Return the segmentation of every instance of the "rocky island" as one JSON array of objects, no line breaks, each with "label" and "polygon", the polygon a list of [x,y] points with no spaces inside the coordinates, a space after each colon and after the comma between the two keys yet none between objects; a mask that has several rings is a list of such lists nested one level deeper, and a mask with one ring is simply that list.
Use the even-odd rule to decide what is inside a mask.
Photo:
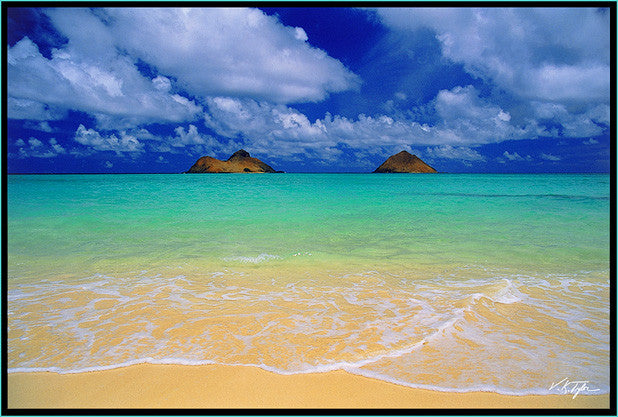
[{"label": "rocky island", "polygon": [[437,173],[435,169],[428,165],[415,155],[412,155],[406,151],[403,151],[391,156],[374,171],[374,173]]},{"label": "rocky island", "polygon": [[186,173],[278,173],[283,171],[277,171],[259,159],[251,157],[247,151],[241,149],[233,154],[231,157],[224,161],[208,156],[201,157],[196,162]]}]

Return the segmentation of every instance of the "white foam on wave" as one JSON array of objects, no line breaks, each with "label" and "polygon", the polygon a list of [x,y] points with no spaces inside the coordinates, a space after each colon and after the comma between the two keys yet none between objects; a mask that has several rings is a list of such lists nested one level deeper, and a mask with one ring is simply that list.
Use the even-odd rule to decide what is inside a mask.
[{"label": "white foam on wave", "polygon": [[[236,356],[220,357],[204,356],[204,342],[209,336],[199,336],[201,345],[191,346],[191,359],[174,357],[178,352],[165,359],[146,358],[124,361],[119,352],[102,352],[116,357],[101,358],[103,363],[119,360],[118,364],[90,366],[92,358],[70,365],[73,369],[58,367],[27,367],[38,364],[24,361],[8,372],[36,372],[77,373],[111,369],[144,363],[159,364],[202,365],[211,364],[252,366],[281,374],[318,373],[341,370],[409,387],[455,392],[488,391],[512,395],[547,394],[551,392],[534,391],[516,392],[492,386],[471,385],[456,389],[413,384],[414,379],[399,381],[395,378],[362,368],[381,360],[400,357],[414,352],[426,343],[437,341],[442,346],[441,336],[450,331],[483,345],[485,340],[480,332],[468,334],[469,326],[464,313],[476,311],[475,301],[482,298],[505,304],[534,301],[533,297],[519,292],[527,287],[516,277],[511,280],[497,276],[493,279],[462,280],[451,285],[436,286],[433,282],[415,281],[415,287],[397,289],[387,293],[398,300],[397,307],[390,298],[376,293],[368,293],[365,278],[373,278],[370,284],[372,289],[386,281],[368,274],[349,275],[350,282],[343,282],[342,286],[321,286],[301,280],[294,282],[283,281],[279,287],[265,292],[251,287],[229,285],[226,281],[214,280],[228,275],[222,272],[209,274],[213,280],[195,288],[195,282],[181,275],[163,279],[158,275],[150,277],[141,276],[138,282],[140,289],[151,289],[134,300],[125,293],[125,279],[101,281],[102,275],[91,277],[96,279],[97,285],[83,282],[53,285],[54,291],[70,293],[75,288],[86,288],[100,296],[79,307],[67,308],[46,317],[48,321],[63,323],[69,332],[92,347],[92,336],[76,322],[66,325],[82,311],[89,311],[80,320],[98,321],[100,312],[95,313],[94,302],[102,300],[118,300],[116,305],[106,308],[107,312],[114,311],[121,302],[123,309],[146,302],[153,306],[155,296],[161,294],[176,309],[193,309],[202,304],[189,302],[194,298],[205,300],[247,300],[249,306],[255,301],[266,301],[275,306],[280,302],[299,302],[305,305],[304,314],[289,314],[285,317],[291,320],[294,326],[286,330],[290,333],[328,337],[347,345],[345,337],[349,330],[345,312],[357,311],[351,305],[374,311],[360,331],[370,326],[381,330],[379,342],[384,349],[372,353],[357,340],[348,344],[355,348],[347,353],[366,352],[363,359],[348,355],[336,357],[297,358],[287,363],[226,363],[227,360],[253,361]],[[234,336],[243,342],[241,354],[258,338],[265,334],[269,340],[275,334],[268,330],[280,323],[275,319],[258,333],[249,335],[242,332]],[[152,338],[152,327],[147,325],[126,340],[125,348],[140,345],[143,338]],[[331,311],[332,322],[325,333],[321,318],[322,311]],[[155,343],[152,350],[141,352],[155,356],[165,347]],[[20,287],[16,289],[13,304],[26,298]],[[255,258],[269,259],[275,255],[262,254]],[[528,277],[538,288],[539,278]],[[414,324],[419,324],[423,332],[414,331]],[[341,317],[332,313],[344,311]],[[324,309],[308,308],[323,305]],[[575,315],[571,319],[586,318]],[[562,317],[559,313],[551,312],[555,316]],[[186,280],[188,286],[179,285]],[[184,325],[179,322],[173,328]],[[331,305],[335,310],[326,310]],[[548,286],[556,285],[545,281]],[[60,362],[46,362],[56,365]]]},{"label": "white foam on wave", "polygon": [[265,253],[262,253],[257,256],[253,257],[240,256],[230,257],[223,258],[224,261],[229,261],[245,263],[251,263],[256,264],[276,259],[281,259],[281,256],[273,255]]},{"label": "white foam on wave", "polygon": [[[341,368],[352,374],[360,375],[368,378],[380,380],[398,385],[404,386],[417,389],[424,389],[433,391],[455,393],[488,392],[514,396],[539,395],[554,395],[559,394],[573,396],[574,392],[561,392],[554,387],[553,391],[551,386],[546,388],[534,388],[522,390],[514,390],[497,387],[492,385],[480,384],[459,388],[447,387],[431,385],[410,383],[402,380],[384,375],[380,373],[363,369],[353,368]],[[579,392],[578,395],[601,395],[609,393],[609,387],[594,387],[595,391],[591,390],[587,391],[584,390]]]},{"label": "white foam on wave", "polygon": [[109,365],[94,366],[72,369],[65,369],[57,367],[22,367],[8,368],[6,373],[21,373],[44,372],[51,372],[59,374],[74,374],[90,372],[103,371],[143,364],[164,365],[189,365],[193,366],[198,365],[210,365],[218,363],[210,360],[189,360],[178,358],[171,358],[157,359],[149,357],[146,357]]},{"label": "white foam on wave", "polygon": [[[329,364],[307,366],[302,369],[290,371],[263,364],[221,363],[209,360],[190,360],[179,358],[172,358],[158,359],[147,357],[110,365],[86,367],[77,369],[62,369],[54,367],[40,368],[35,367],[31,368],[22,367],[6,369],[8,373],[19,373],[50,372],[60,374],[75,374],[110,370],[143,364],[196,366],[211,365],[236,366],[256,367],[266,371],[282,375],[292,375],[318,373],[325,373],[340,370],[353,374],[412,388],[443,392],[461,393],[480,392],[491,392],[506,395],[518,396],[533,395],[553,395],[558,394],[573,395],[572,392],[561,392],[550,387],[522,390],[512,390],[482,384],[459,388],[422,384],[414,384],[373,371],[362,369],[359,363],[340,362]],[[609,393],[609,387],[594,387],[595,390],[581,391],[577,395],[603,395]]]},{"label": "white foam on wave", "polygon": [[505,278],[506,285],[490,298],[494,301],[503,304],[511,304],[519,302],[523,300],[524,295],[518,291],[511,280]]}]

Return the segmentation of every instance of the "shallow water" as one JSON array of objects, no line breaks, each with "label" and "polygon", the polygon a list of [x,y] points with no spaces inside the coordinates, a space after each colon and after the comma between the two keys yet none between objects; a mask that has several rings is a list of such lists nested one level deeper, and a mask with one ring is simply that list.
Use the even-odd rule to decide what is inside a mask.
[{"label": "shallow water", "polygon": [[201,364],[210,363],[255,365],[280,373],[315,372],[340,369],[406,385],[453,391],[483,390],[515,394],[552,393],[551,385],[564,379],[589,381],[590,394],[609,392],[609,175],[520,175],[222,174],[175,175],[8,176],[8,275],[9,370],[72,372],[111,368],[140,362]]}]

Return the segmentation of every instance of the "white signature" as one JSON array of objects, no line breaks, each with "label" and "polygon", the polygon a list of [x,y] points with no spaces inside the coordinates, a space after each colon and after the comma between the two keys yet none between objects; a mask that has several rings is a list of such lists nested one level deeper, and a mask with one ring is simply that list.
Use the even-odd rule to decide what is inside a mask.
[{"label": "white signature", "polygon": [[589,381],[571,381],[567,378],[565,378],[560,381],[556,383],[551,384],[550,391],[556,389],[564,394],[568,393],[573,394],[573,399],[575,399],[580,392],[593,392],[600,391],[600,389],[592,389],[588,386]]}]

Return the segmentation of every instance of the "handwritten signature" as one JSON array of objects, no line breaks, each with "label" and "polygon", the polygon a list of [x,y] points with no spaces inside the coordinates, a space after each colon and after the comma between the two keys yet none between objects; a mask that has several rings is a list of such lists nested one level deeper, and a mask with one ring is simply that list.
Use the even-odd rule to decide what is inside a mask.
[{"label": "handwritten signature", "polygon": [[565,378],[560,381],[556,383],[551,384],[549,389],[550,391],[555,389],[560,392],[564,394],[573,394],[573,399],[575,399],[579,393],[584,392],[593,392],[600,391],[600,389],[591,389],[589,385],[588,386],[589,381],[570,381],[569,378]]}]

